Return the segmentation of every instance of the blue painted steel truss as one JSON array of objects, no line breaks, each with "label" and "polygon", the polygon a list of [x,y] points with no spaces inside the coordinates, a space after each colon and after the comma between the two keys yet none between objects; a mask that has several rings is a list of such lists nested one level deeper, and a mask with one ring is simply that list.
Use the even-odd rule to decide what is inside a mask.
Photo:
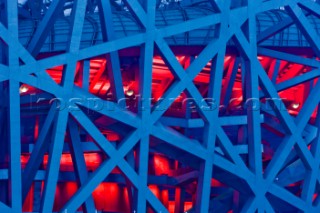
[{"label": "blue painted steel truss", "polygon": [[[64,212],[75,212],[81,207],[83,212],[96,212],[92,192],[110,176],[111,172],[117,167],[125,179],[125,184],[128,188],[131,212],[145,213],[150,207],[155,212],[169,212],[167,206],[150,190],[149,155],[155,150],[192,168],[192,172],[174,177],[175,213],[185,211],[181,208],[183,183],[196,181],[192,212],[289,212],[320,212],[319,191],[320,139],[319,135],[320,117],[316,110],[320,101],[320,81],[315,81],[320,75],[320,36],[306,17],[311,14],[320,18],[320,5],[310,0],[252,0],[240,1],[235,6],[231,0],[207,0],[215,13],[161,28],[156,26],[156,0],[141,1],[135,0],[125,0],[127,10],[139,23],[144,32],[120,38],[115,37],[112,16],[112,7],[110,1],[98,0],[98,5],[103,43],[81,49],[81,39],[88,0],[74,0],[70,20],[71,26],[67,51],[52,56],[40,57],[41,47],[48,37],[54,22],[62,13],[65,0],[54,0],[45,12],[27,46],[23,46],[19,41],[18,9],[16,0],[0,0],[0,40],[1,140],[1,154],[0,210],[4,212],[22,212],[22,206],[32,185],[43,176],[44,184],[39,206],[34,211],[53,212],[56,187],[59,180],[60,160],[67,144],[74,164],[74,177],[80,187],[59,211]],[[20,84],[26,84],[38,89],[48,95],[67,102],[75,98],[82,99],[71,106],[57,111],[55,103],[46,109],[38,138],[34,142],[33,148],[26,167],[22,169],[20,158],[23,132],[30,124],[21,120],[22,101]],[[215,25],[215,37],[191,61],[189,66],[183,67],[166,41],[168,37],[203,28]],[[139,68],[139,106],[136,112],[128,110],[125,102],[120,100],[125,98],[120,64],[119,51],[133,47],[140,47]],[[311,58],[262,46],[262,42],[292,25],[296,25],[308,42],[313,52]],[[89,86],[90,58],[101,57],[107,60],[107,69],[113,95],[112,100],[105,100],[90,93]],[[156,104],[151,101],[153,59],[155,52],[163,59],[173,75],[175,80]],[[306,82],[313,82],[305,102],[296,117],[289,113],[279,95],[281,91]],[[109,141],[102,133],[87,111],[96,112],[130,128],[116,145]],[[219,111],[219,105],[228,105],[239,65],[241,63],[243,96],[246,104],[239,115],[230,115]],[[105,159],[95,171],[89,173],[86,167],[79,129],[90,135],[97,149],[105,155]],[[280,8],[288,12],[288,18],[257,36],[256,15]],[[181,118],[164,116],[166,112],[183,91],[194,102],[197,118],[192,117],[189,111]],[[310,67],[311,71],[280,83],[276,81],[281,59]],[[201,94],[193,81],[210,61],[211,65],[210,78],[206,94]],[[267,125],[282,132],[268,160],[264,161],[265,142],[271,134]],[[226,76],[224,64],[230,39],[235,46],[237,54]],[[258,59],[258,54],[277,59],[271,78]],[[61,84],[56,83],[45,70],[63,64]],[[74,85],[78,61],[82,63],[82,86]],[[242,135],[238,140],[231,139],[227,133],[228,127],[235,127]],[[224,184],[220,192],[212,186],[212,178]],[[48,166],[40,171],[43,157],[48,152]],[[94,99],[105,106],[99,108],[90,102]],[[190,137],[190,131],[198,131],[197,137]],[[309,121],[315,111],[316,117],[315,122]],[[65,142],[66,131],[70,136],[70,140]],[[288,186],[299,182],[293,190]],[[180,131],[172,126],[186,129]],[[159,147],[150,146],[157,142]],[[116,131],[121,131],[122,127],[118,126]],[[267,104],[266,98],[272,99]],[[155,183],[161,182],[159,177]]]}]

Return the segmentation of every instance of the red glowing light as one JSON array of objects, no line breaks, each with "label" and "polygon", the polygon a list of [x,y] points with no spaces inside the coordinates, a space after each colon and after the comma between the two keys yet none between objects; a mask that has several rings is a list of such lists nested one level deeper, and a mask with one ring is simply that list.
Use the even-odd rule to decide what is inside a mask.
[{"label": "red glowing light", "polygon": [[[95,169],[101,164],[103,159],[99,153],[84,153],[85,162],[88,169]],[[61,160],[60,161],[60,165],[62,169],[66,169],[69,170],[73,168],[73,166],[71,154],[62,154]],[[25,154],[21,155],[20,159],[22,166],[22,168],[24,168],[28,162],[29,158],[30,158],[30,154]],[[46,153],[46,155],[44,155],[43,164],[46,169],[47,166],[49,157]]]},{"label": "red glowing light", "polygon": [[[155,56],[153,60],[152,85],[152,96],[154,100],[159,100],[170,86],[175,80],[175,78],[163,59],[159,56]],[[92,59],[90,62],[89,91],[94,94],[105,96],[110,89],[110,80],[106,73],[106,66],[108,62],[104,59]],[[278,75],[276,78],[276,83],[280,83],[298,76],[303,73],[310,71],[310,67],[299,64],[294,64],[290,62],[281,61]],[[138,91],[139,85],[138,78],[131,78],[126,76],[123,80],[124,88],[125,93],[130,97]],[[196,77],[195,76],[194,82],[199,85],[208,84],[210,80],[211,64],[210,61]],[[258,56],[258,59],[271,79],[276,62],[276,59],[264,56]],[[57,66],[47,70],[47,72],[55,82],[60,83],[63,75],[63,66]],[[295,110],[289,110],[289,114],[296,115],[298,111],[299,113],[300,107],[304,102],[304,94],[306,85],[300,85],[297,96],[300,100],[295,100],[300,103],[298,108],[296,104],[293,106]],[[241,98],[242,94],[242,82],[235,81],[233,88],[232,95],[233,100]],[[187,69],[191,62],[191,57],[183,55],[178,55],[176,58],[183,68]],[[232,55],[227,55],[224,60],[224,69],[227,70],[232,67],[236,57]],[[76,85],[82,85],[82,73],[80,64],[78,62],[76,72]],[[289,102],[293,100],[291,88],[288,90],[281,94],[281,98],[287,98]],[[24,95],[36,91],[33,88],[28,86],[28,91],[22,94]],[[230,108],[238,105],[233,102],[230,104]],[[223,84],[224,86],[229,82],[225,79],[223,79]],[[239,69],[239,74],[241,74],[241,66]],[[204,93],[205,91],[200,92]]]},{"label": "red glowing light", "polygon": [[159,155],[154,155],[155,175],[169,175],[171,174],[169,162],[167,158],[163,156]]},{"label": "red glowing light", "polygon": [[[175,201],[169,201],[168,204],[168,209],[169,213],[174,213],[175,211],[176,206],[175,205]],[[183,209],[184,212],[186,212],[191,209],[192,209],[193,205],[192,202],[184,202]]]},{"label": "red glowing light", "polygon": [[39,117],[36,117],[35,125],[34,134],[34,140],[36,141],[38,139],[39,131]]},{"label": "red glowing light", "polygon": [[[129,212],[129,197],[127,189],[115,183],[102,183],[96,189],[93,194],[95,203],[98,210]],[[156,100],[162,97],[165,92],[176,79],[161,57],[156,56],[153,60],[152,85],[152,97]],[[110,89],[110,80],[106,72],[107,61],[103,59],[95,59],[90,61],[89,86],[89,91],[96,95],[106,95]],[[305,100],[305,95],[308,91],[308,84],[301,84],[292,88],[279,92],[280,97],[295,103],[288,112],[292,115],[297,115],[302,107]],[[309,67],[284,61],[281,61],[278,76],[276,76],[275,85],[284,82],[298,76],[311,70]],[[243,100],[243,83],[241,78],[242,68],[239,67],[236,81],[233,86],[229,107],[235,107],[240,105]],[[153,159],[155,175],[172,175],[174,170],[170,164],[170,161],[163,155],[156,154]],[[78,187],[75,182],[68,182],[57,187],[57,195],[56,208],[71,197]],[[153,194],[162,201],[163,204],[173,213],[175,208],[175,202],[169,199],[169,195],[168,190],[160,188],[156,185],[150,185],[149,187]],[[207,88],[210,80],[211,70],[211,63],[210,61],[195,78],[194,81],[196,85],[202,88]],[[136,95],[140,85],[137,76],[123,78],[124,91],[127,96]],[[104,159],[99,153],[85,153],[84,156],[86,165],[88,170],[93,170],[99,167]],[[259,56],[258,59],[270,78],[272,78],[274,68],[276,60],[272,58]],[[64,153],[61,158],[60,162],[62,171],[73,171],[72,155]],[[63,71],[63,66],[58,66],[47,70],[48,75],[58,84],[61,82]],[[176,58],[183,68],[186,69],[190,66],[191,61],[190,57],[181,55]],[[234,56],[229,55],[225,57],[224,64],[224,69],[227,76],[231,66],[235,60]],[[23,84],[20,89],[21,96],[33,93],[38,90],[28,85]],[[117,133],[107,131],[103,133],[109,141],[119,141],[120,137]],[[82,85],[81,67],[78,62],[76,70],[76,79],[75,84],[78,86]],[[33,135],[35,141],[39,135],[39,118],[36,119]],[[21,156],[22,169],[24,168],[30,158],[30,154],[25,154]],[[27,199],[23,209],[27,211],[32,210],[32,201]],[[213,178],[210,184],[214,187],[220,187],[224,185]],[[185,202],[183,211],[186,211],[192,208],[192,202]],[[177,98],[175,103],[180,102],[187,96],[184,92]],[[49,157],[45,155],[43,161],[43,165],[46,170]],[[121,174],[120,169],[116,168],[111,172],[114,174]],[[223,78],[223,88],[229,83],[227,78]],[[202,90],[198,89],[202,95],[206,95],[206,89]],[[32,196],[33,191],[31,189],[29,195]],[[314,193],[313,200],[318,196]],[[105,194],[112,195],[106,198]],[[296,186],[296,184],[292,184],[288,186]],[[315,117],[316,110],[312,116]],[[137,158],[135,151],[134,153],[135,158]],[[314,80],[314,85],[318,80]]]},{"label": "red glowing light", "polygon": [[157,185],[149,185],[149,188],[154,195],[158,198],[160,198],[160,193],[159,189]]}]

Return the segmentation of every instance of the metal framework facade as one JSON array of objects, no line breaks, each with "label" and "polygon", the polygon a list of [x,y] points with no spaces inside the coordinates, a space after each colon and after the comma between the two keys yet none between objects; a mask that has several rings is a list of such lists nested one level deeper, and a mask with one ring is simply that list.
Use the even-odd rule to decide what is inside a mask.
[{"label": "metal framework facade", "polygon": [[[60,161],[62,157],[67,135],[70,139],[68,145],[74,167],[74,175],[79,187],[59,212],[77,212],[82,205],[81,211],[92,212],[96,210],[92,195],[94,191],[109,175],[115,168],[119,169],[126,181],[131,212],[169,212],[168,208],[153,192],[150,187],[149,164],[150,144],[155,142],[168,145],[162,151],[166,155],[183,163],[191,165],[194,170],[179,177],[183,181],[196,178],[196,191],[191,212],[320,212],[319,194],[320,137],[319,133],[320,119],[317,109],[320,101],[320,82],[316,80],[320,75],[320,36],[308,20],[309,14],[320,18],[320,5],[310,0],[248,0],[234,6],[231,0],[208,0],[215,13],[162,28],[155,27],[156,1],[125,0],[128,11],[139,23],[144,32],[120,38],[115,38],[110,1],[98,0],[103,43],[80,49],[84,21],[87,11],[88,0],[73,0],[70,37],[67,51],[42,58],[38,56],[55,20],[60,16],[65,0],[54,0],[44,15],[26,47],[19,42],[18,8],[15,0],[1,0],[0,15],[0,42],[1,140],[0,211],[5,212],[20,212],[31,187],[39,176],[38,171],[45,155],[48,151],[48,162],[44,174],[39,212],[53,212],[56,188],[59,181]],[[37,138],[25,168],[21,166],[22,140],[23,131],[29,124],[21,118],[22,108],[21,84],[26,84],[66,102],[78,98],[75,104],[60,111],[52,102],[44,118]],[[214,25],[217,30],[213,38],[184,68],[166,41],[168,37],[202,28]],[[229,115],[219,111],[219,105],[228,104],[233,83],[223,85],[228,44],[230,40],[234,43],[237,53],[234,64],[240,63],[243,95],[246,104],[240,115]],[[121,73],[119,51],[139,46],[139,104],[137,112],[126,109],[127,102],[119,101],[125,99],[124,87]],[[262,42],[294,24],[297,26],[310,45],[310,56],[306,56],[261,46]],[[105,100],[91,93],[89,89],[89,59],[96,57],[106,58],[113,100]],[[155,51],[160,55],[174,77],[174,81],[155,105],[151,100],[152,74]],[[122,125],[131,127],[116,145],[106,138],[88,114],[88,109],[122,124],[116,128],[121,132]],[[311,81],[306,99],[296,115],[290,114],[280,96],[280,91]],[[80,138],[79,129],[84,130],[92,139],[105,158],[95,171],[88,173]],[[164,117],[165,113],[183,91],[193,101],[198,118],[193,118],[188,112],[183,119]],[[283,7],[290,16],[260,34],[256,33],[256,16],[261,13]],[[280,83],[275,81],[282,60],[309,67],[308,71]],[[264,140],[268,138],[266,125],[281,131],[280,141],[269,153],[269,159],[265,162]],[[211,65],[210,78],[206,94],[201,94],[193,81],[210,61]],[[228,127],[238,126],[243,132],[242,145],[235,142],[226,132]],[[276,59],[271,77],[258,59],[261,55]],[[63,65],[61,83],[56,83],[45,70]],[[179,205],[183,196],[176,189],[174,194],[176,203],[175,213],[184,211]],[[224,184],[220,192],[212,192],[212,178]],[[82,85],[75,84],[76,69],[82,72]],[[195,126],[201,136],[194,138],[187,134]],[[231,69],[229,80],[236,78],[237,68]],[[188,131],[182,132],[172,126],[188,126]],[[105,107],[98,107],[89,103],[93,98]],[[241,145],[248,147],[244,155],[237,148]],[[230,195],[230,203],[224,200]]]}]

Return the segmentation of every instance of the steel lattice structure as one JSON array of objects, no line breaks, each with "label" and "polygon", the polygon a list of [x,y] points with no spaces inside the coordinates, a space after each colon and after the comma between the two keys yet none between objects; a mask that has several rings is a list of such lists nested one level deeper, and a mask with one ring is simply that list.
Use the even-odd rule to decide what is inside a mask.
[{"label": "steel lattice structure", "polygon": [[[320,18],[320,4],[310,0],[250,0],[234,2],[230,0],[206,0],[212,9],[212,14],[162,27],[156,26],[156,0],[141,1],[135,0],[125,0],[127,11],[140,25],[143,32],[118,38],[115,35],[110,1],[105,0],[97,1],[103,42],[81,49],[84,21],[90,4],[96,1],[74,0],[70,17],[71,25],[67,51],[41,56],[41,50],[65,4],[65,0],[54,0],[42,16],[26,47],[19,42],[18,6],[16,1],[0,0],[0,40],[1,140],[1,156],[0,208],[2,212],[21,212],[31,187],[35,187],[35,182],[40,179],[44,182],[38,212],[75,212],[79,210],[86,212],[95,212],[96,208],[93,197],[94,190],[111,175],[115,168],[124,179],[129,201],[129,212],[169,212],[168,206],[150,187],[150,154],[154,149],[181,163],[187,172],[173,177],[175,213],[184,211],[181,206],[182,192],[186,184],[196,183],[191,212],[320,212],[319,195],[320,136],[318,131],[320,119],[317,109],[320,101],[320,83],[317,79],[320,75],[320,35],[308,19],[310,15]],[[25,167],[21,160],[23,136],[31,124],[22,117],[25,101],[21,95],[21,85],[27,85],[51,97],[58,98],[61,102],[46,102],[39,131]],[[183,34],[211,26],[215,28],[215,33],[205,46],[183,66],[166,39],[179,34]],[[140,52],[138,69],[138,107],[132,110],[128,108],[124,86],[119,51],[136,47]],[[67,152],[71,154],[74,169],[72,173],[78,185],[71,197],[61,208],[54,210],[56,188],[61,178],[60,160],[65,152],[65,146],[69,147]],[[309,44],[309,55],[286,49],[275,49],[263,45],[264,41],[295,24]],[[93,93],[90,87],[90,62],[91,58],[104,58],[113,97],[109,100]],[[156,101],[152,100],[152,85],[155,54],[161,58],[169,69],[174,80]],[[281,92],[304,83],[311,83],[300,110],[295,114],[290,112],[288,105],[283,99]],[[104,157],[96,170],[89,172],[84,158],[83,134],[89,135],[95,146]],[[257,14],[280,9],[287,11],[288,17],[257,35]],[[228,105],[237,73],[241,80],[243,108],[236,114],[229,114],[219,108],[220,104]],[[116,123],[114,131],[123,132],[118,143],[111,143],[93,117],[98,114]],[[164,116],[182,93],[193,103],[192,114],[188,107],[182,118]],[[304,70],[281,82],[276,81],[282,60],[303,66]],[[209,63],[211,68],[206,92],[200,92],[194,81]],[[46,70],[62,65],[61,82],[56,82]],[[233,49],[232,64],[227,75],[225,65],[230,45]],[[275,60],[272,66],[266,68],[259,59],[262,55]],[[170,185],[159,177],[153,177],[154,185]],[[228,132],[235,127],[238,139],[234,139]],[[92,104],[92,100],[102,103],[103,107]],[[45,168],[43,162],[45,154],[48,158]],[[71,104],[62,110],[61,103]],[[215,188],[213,180],[222,184]],[[75,83],[77,75],[82,84]],[[240,147],[245,147],[246,151],[239,151]]]}]

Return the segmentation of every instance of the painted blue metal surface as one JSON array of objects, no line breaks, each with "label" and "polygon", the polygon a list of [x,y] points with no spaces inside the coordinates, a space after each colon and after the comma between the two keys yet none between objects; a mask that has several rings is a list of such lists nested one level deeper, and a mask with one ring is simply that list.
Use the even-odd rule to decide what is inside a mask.
[{"label": "painted blue metal surface", "polygon": [[[260,37],[256,38],[263,46],[286,47],[306,47],[310,45],[296,26],[292,24],[292,20],[284,10],[272,10],[257,14],[257,32]],[[156,16],[156,26],[160,28],[181,23],[188,20],[198,19],[204,17],[215,14],[212,8],[197,5],[193,7],[185,7],[177,9],[176,8],[157,11]],[[41,52],[54,52],[66,50],[69,37],[68,36],[70,25],[69,17],[65,17],[57,19],[54,25],[54,30],[45,34],[47,39],[41,47]],[[207,44],[213,37],[216,31],[215,26],[206,27],[204,21],[199,28],[185,33],[176,34],[166,38],[169,45],[197,45],[202,46]],[[133,35],[143,31],[139,24],[129,12],[121,11],[113,12],[113,17],[115,36],[118,38]],[[86,15],[84,31],[82,37],[81,48],[83,48],[104,42],[99,15],[96,13]],[[36,26],[36,22],[29,19],[23,19],[18,23],[20,24],[19,33],[20,42],[25,46],[27,45],[31,48],[35,41],[40,42],[38,38],[32,36]],[[317,17],[310,15],[308,17],[311,25],[315,27],[316,31],[320,33],[320,22]],[[277,33],[276,25],[288,25],[289,27],[282,29]],[[271,37],[266,37],[269,33],[276,34]],[[41,29],[37,28],[36,35]],[[51,26],[50,23],[45,27]],[[270,26],[274,27],[270,30]]]},{"label": "painted blue metal surface", "polygon": [[[30,26],[36,22],[19,19],[17,1],[0,0],[0,51],[1,129],[0,212],[22,212],[22,207],[32,184],[40,180],[44,180],[39,212],[53,212],[56,188],[60,181],[75,180],[79,188],[58,212],[77,212],[82,205],[83,212],[95,212],[96,208],[92,196],[95,189],[103,182],[113,181],[127,186],[130,200],[130,212],[145,213],[150,208],[155,212],[169,212],[167,205],[153,193],[148,185],[156,184],[182,191],[185,183],[196,182],[193,193],[175,194],[175,213],[184,211],[179,203],[183,202],[185,194],[193,194],[193,208],[187,211],[200,213],[217,212],[319,212],[320,118],[317,109],[320,102],[320,82],[315,80],[319,78],[320,36],[318,32],[320,24],[320,5],[310,0],[250,0],[234,2],[230,0],[209,0],[205,2],[208,8],[184,8],[159,11],[155,0],[146,1],[130,0],[125,1],[127,11],[115,12],[111,2],[99,0],[99,12],[90,11],[91,0],[73,0],[71,16],[67,18],[61,13],[65,0],[56,0],[46,9],[35,30]],[[57,109],[54,104],[46,103],[39,137],[34,142],[26,167],[22,169],[20,157],[25,148],[22,136],[30,124],[21,118],[23,104],[27,101],[20,96],[19,88],[23,82],[49,95],[68,101],[73,98],[82,99],[71,108]],[[137,111],[129,111],[121,100],[125,97],[119,51],[137,46],[140,51],[138,88],[139,94]],[[90,58],[103,57],[109,62],[107,67],[113,95],[111,101],[90,93]],[[157,50],[170,70],[175,80],[157,103],[151,101],[152,73],[155,50]],[[178,161],[193,171],[171,177],[150,176],[150,155],[158,152]],[[299,113],[294,116],[282,108],[281,91],[306,82],[312,84]],[[242,70],[241,74],[243,93],[242,99],[248,104],[238,114],[225,114],[218,108],[223,103],[229,103],[240,63]],[[168,117],[165,113],[183,91],[194,102],[197,118],[188,109],[183,117]],[[310,71],[280,83],[276,82],[281,60],[310,67]],[[116,123],[115,129],[123,134],[118,144],[109,141],[93,119],[97,114],[111,119]],[[203,46],[199,54],[191,58],[189,66],[183,67],[177,59],[171,46]],[[210,61],[211,67],[207,92],[202,95],[193,81]],[[87,171],[83,153],[97,151],[104,156],[103,161],[95,171]],[[60,161],[64,152],[71,153],[74,169],[71,173],[60,172]],[[271,79],[257,57],[261,55],[277,59]],[[226,53],[231,44],[236,50],[236,56],[225,77],[224,65]],[[62,79],[60,84],[54,81],[45,70],[63,64]],[[307,57],[270,46],[307,47],[310,53]],[[274,133],[267,126],[271,126],[281,134],[272,138],[269,146],[265,145],[267,137]],[[75,85],[76,70],[81,69],[82,86]],[[40,169],[45,153],[49,153],[47,168]],[[271,147],[270,160],[264,162],[265,147]],[[105,105],[101,109],[89,103],[92,99]],[[269,110],[264,98],[270,98],[275,107]],[[220,188],[212,186],[212,178],[224,184]],[[91,142],[82,142],[81,134],[90,135]],[[116,167],[122,172],[118,175],[111,174]],[[57,52],[54,57],[47,53]],[[314,123],[310,118],[316,114]],[[88,26],[89,22],[93,26],[92,31]],[[77,69],[77,62],[81,62],[81,66]]]}]

